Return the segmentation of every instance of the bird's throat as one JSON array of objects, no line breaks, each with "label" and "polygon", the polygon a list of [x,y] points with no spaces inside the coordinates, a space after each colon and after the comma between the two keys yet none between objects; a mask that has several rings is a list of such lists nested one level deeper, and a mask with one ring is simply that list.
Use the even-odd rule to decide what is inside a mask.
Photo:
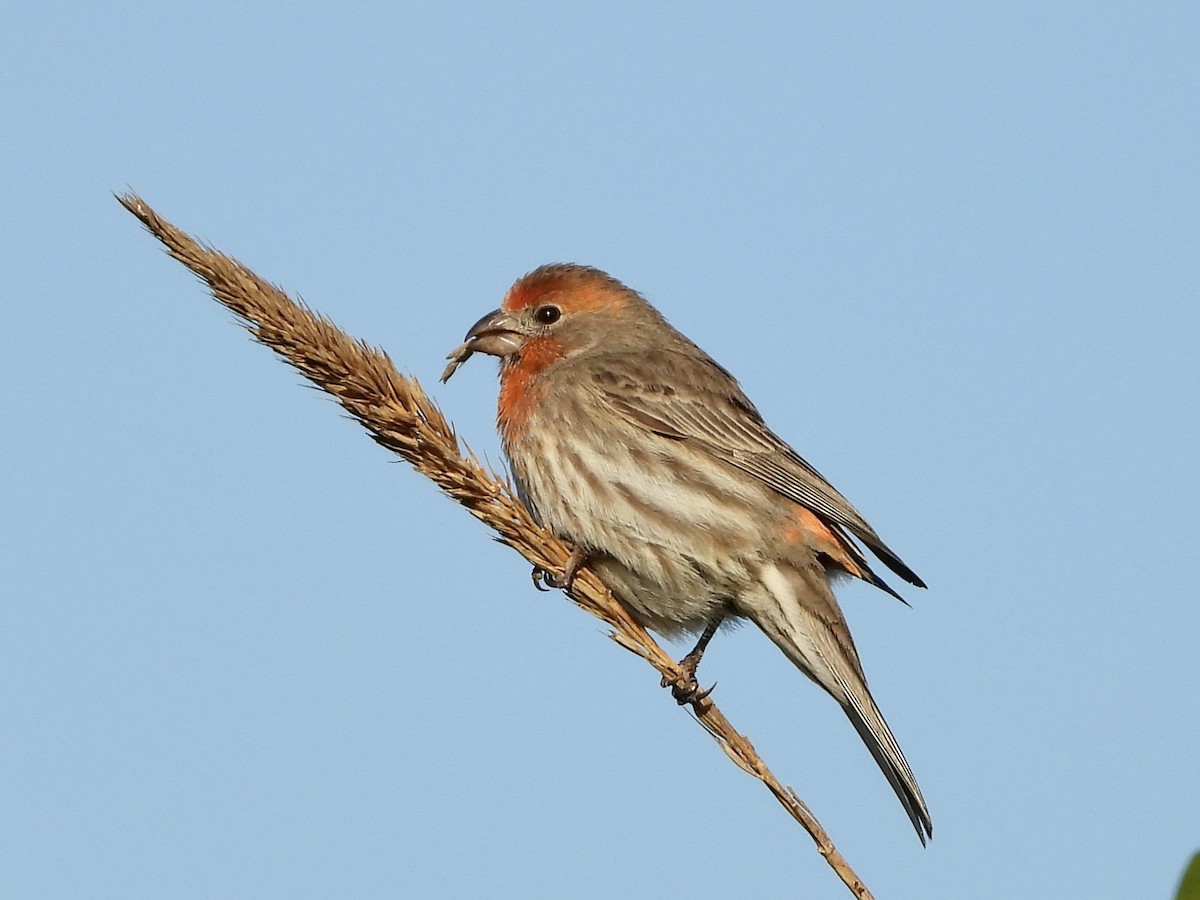
[{"label": "bird's throat", "polygon": [[530,416],[544,398],[548,388],[546,381],[540,377],[549,367],[564,358],[563,348],[559,342],[548,338],[539,338],[527,342],[518,353],[504,359],[500,371],[500,388],[497,413],[498,428],[506,440],[515,439],[524,428]]}]

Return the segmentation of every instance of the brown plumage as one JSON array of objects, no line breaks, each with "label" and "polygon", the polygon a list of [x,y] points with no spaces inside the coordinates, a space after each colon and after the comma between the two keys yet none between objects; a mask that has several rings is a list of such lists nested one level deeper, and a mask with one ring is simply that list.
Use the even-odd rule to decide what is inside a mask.
[{"label": "brown plumage", "polygon": [[641,296],[598,269],[566,264],[540,267],[514,284],[498,310],[478,321],[443,376],[476,351],[501,357],[498,425],[518,492],[540,523],[578,548],[594,570],[644,625],[669,636],[699,632],[726,619],[750,618],[804,673],[839,701],[891,784],[923,842],[931,835],[931,819],[912,772],[869,692],[854,643],[830,585],[831,576],[845,573],[898,596],[871,568],[857,538],[900,578],[922,588],[924,583],[885,543],[850,503],[768,427],[731,375],[671,325]]}]

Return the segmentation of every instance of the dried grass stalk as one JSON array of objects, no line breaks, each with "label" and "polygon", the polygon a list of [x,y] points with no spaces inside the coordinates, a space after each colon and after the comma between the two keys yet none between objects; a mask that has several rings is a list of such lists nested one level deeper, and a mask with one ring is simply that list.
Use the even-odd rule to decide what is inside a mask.
[{"label": "dried grass stalk", "polygon": [[[159,216],[133,192],[116,197],[166,248],[167,252],[205,282],[216,300],[235,313],[257,341],[271,348],[316,385],[332,394],[379,444],[404,458],[499,535],[499,540],[516,550],[531,564],[550,571],[561,571],[571,550],[536,523],[505,482],[483,466],[458,440],[453,428],[416,380],[399,374],[387,354],[347,335],[326,318],[296,301],[234,259],[200,243]],[[857,898],[872,896],[796,792],[778,781],[743,734],[738,733],[709,697],[692,704],[695,717],[736,765],[762,782],[814,841],[819,852]],[[609,636],[662,673],[664,684],[675,683],[683,676],[677,664],[629,614],[590,570],[583,568],[572,583],[569,599],[613,628]]]}]

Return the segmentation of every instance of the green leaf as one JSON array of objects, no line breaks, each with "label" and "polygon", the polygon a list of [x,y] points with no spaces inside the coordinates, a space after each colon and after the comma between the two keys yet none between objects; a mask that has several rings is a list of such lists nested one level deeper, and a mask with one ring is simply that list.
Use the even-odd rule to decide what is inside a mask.
[{"label": "green leaf", "polygon": [[1191,860],[1183,876],[1177,895],[1175,900],[1200,900],[1200,853],[1197,853]]}]

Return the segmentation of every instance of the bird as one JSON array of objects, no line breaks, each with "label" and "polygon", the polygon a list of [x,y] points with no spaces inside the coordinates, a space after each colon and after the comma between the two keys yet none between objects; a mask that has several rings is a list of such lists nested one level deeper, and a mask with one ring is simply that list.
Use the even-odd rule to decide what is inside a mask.
[{"label": "bird", "polygon": [[681,704],[703,699],[694,674],[707,644],[724,623],[752,621],[796,667],[839,703],[895,792],[923,844],[932,836],[932,819],[913,772],[874,699],[832,584],[847,577],[860,579],[904,601],[874,570],[858,541],[897,576],[914,587],[927,587],[831,483],[770,429],[731,373],[675,328],[642,295],[600,269],[570,262],[539,266],[513,283],[499,307],[478,320],[450,356],[442,382],[476,352],[500,358],[497,426],[517,494],[536,521],[574,549],[561,577],[546,576],[551,587],[566,587],[582,565],[594,572],[642,625],[670,639],[699,634],[695,648],[680,662],[685,681],[673,688]]}]

